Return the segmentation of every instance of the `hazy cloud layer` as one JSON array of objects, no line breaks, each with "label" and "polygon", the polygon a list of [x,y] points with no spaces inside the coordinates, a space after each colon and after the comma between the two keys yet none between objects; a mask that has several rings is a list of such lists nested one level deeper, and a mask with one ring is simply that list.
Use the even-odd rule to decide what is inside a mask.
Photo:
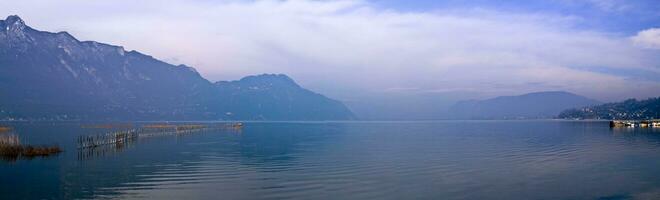
[{"label": "hazy cloud layer", "polygon": [[[83,40],[93,40],[125,46],[176,64],[183,63],[194,66],[206,77],[212,80],[235,79],[247,75],[261,73],[287,73],[307,87],[344,99],[351,99],[354,92],[396,92],[402,90],[424,93],[465,91],[477,93],[487,96],[550,90],[565,90],[604,100],[660,95],[660,83],[656,80],[634,76],[638,72],[660,75],[660,51],[659,29],[650,29],[633,36],[579,29],[574,26],[575,21],[582,20],[569,16],[522,13],[505,13],[494,10],[474,9],[446,9],[421,12],[404,12],[379,8],[364,1],[171,1],[63,1],[28,1],[0,2],[1,13],[20,15],[35,28],[51,31],[66,30]],[[624,9],[618,4],[604,4],[603,8]]]},{"label": "hazy cloud layer", "polygon": [[660,49],[660,28],[653,28],[641,31],[631,39],[638,45],[645,48],[658,49]]}]

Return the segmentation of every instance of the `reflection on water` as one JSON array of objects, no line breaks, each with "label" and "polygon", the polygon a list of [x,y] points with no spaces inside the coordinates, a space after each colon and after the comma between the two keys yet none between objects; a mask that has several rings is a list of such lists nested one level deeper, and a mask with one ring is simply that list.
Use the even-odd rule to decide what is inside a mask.
[{"label": "reflection on water", "polygon": [[[607,122],[528,121],[441,121],[437,122],[367,122],[343,123],[339,122],[313,123],[294,122],[262,123],[247,123],[240,133],[225,130],[211,131],[200,134],[175,135],[140,139],[119,148],[110,145],[104,156],[78,160],[77,152],[67,152],[57,157],[0,165],[0,199],[33,198],[72,199],[105,198],[206,199],[599,199],[656,199],[660,193],[660,129],[609,129]],[[76,124],[17,124],[16,128],[32,134],[21,136],[32,140],[47,139],[61,141],[68,147],[76,147],[72,142],[77,136],[94,133]],[[48,134],[52,132],[64,133],[56,137]]]},{"label": "reflection on water", "polygon": [[134,147],[137,141],[138,140],[126,140],[125,142],[112,144],[110,145],[99,146],[99,147],[79,149],[77,150],[78,154],[78,159],[81,160],[87,160],[99,157],[115,155],[115,154],[123,152],[126,148]]},{"label": "reflection on water", "polygon": [[614,127],[610,128],[614,134],[621,134],[619,135],[628,134],[652,134],[660,132],[660,127],[651,127],[643,128],[636,127],[638,128],[632,127]]}]

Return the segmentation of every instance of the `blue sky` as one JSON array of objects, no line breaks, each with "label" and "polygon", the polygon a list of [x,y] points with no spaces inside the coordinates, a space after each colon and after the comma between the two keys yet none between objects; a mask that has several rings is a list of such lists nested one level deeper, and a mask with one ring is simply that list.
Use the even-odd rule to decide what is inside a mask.
[{"label": "blue sky", "polygon": [[578,24],[583,28],[596,29],[607,31],[618,32],[624,34],[633,34],[643,29],[660,25],[660,1],[654,0],[540,0],[502,0],[498,1],[486,0],[471,0],[466,1],[458,0],[417,0],[413,1],[391,0],[378,0],[371,2],[383,8],[394,9],[402,11],[414,12],[423,11],[432,11],[438,9],[473,9],[477,8],[498,10],[515,13],[539,13],[578,17],[583,20]]},{"label": "blue sky", "polygon": [[31,27],[47,31],[67,31],[81,40],[91,40],[123,46],[128,50],[136,50],[174,64],[184,64],[195,67],[204,77],[213,81],[233,79],[259,73],[283,73],[289,75],[305,87],[345,101],[354,101],[375,96],[436,96],[453,98],[482,98],[542,91],[567,91],[606,101],[660,96],[660,4],[657,0],[637,1],[607,0],[485,1],[457,1],[334,0],[328,1],[300,0],[281,1],[277,0],[221,0],[215,1],[153,0],[133,1],[129,0],[101,1],[74,0],[64,1],[23,0],[0,2],[0,13],[20,15]]}]

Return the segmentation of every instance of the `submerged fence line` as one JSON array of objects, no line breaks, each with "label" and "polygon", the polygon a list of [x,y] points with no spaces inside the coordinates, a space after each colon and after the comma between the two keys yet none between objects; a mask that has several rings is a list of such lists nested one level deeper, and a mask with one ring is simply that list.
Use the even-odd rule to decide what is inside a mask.
[{"label": "submerged fence line", "polygon": [[133,140],[137,138],[139,133],[137,129],[130,129],[132,130],[114,132],[101,135],[87,135],[79,136],[77,141],[78,143],[78,148],[91,148],[99,146],[107,145],[112,144],[118,144],[128,142],[129,140]]},{"label": "submerged fence line", "polygon": [[174,134],[184,134],[219,129],[225,129],[229,128],[234,129],[238,129],[242,128],[242,123],[236,123],[232,124],[226,124],[213,126],[201,125],[171,125],[167,124],[163,125],[146,125],[141,128],[131,129],[96,135],[82,135],[78,137],[77,142],[79,149],[95,148],[96,147],[108,145],[117,145],[131,142],[136,140],[139,138],[159,136]]}]

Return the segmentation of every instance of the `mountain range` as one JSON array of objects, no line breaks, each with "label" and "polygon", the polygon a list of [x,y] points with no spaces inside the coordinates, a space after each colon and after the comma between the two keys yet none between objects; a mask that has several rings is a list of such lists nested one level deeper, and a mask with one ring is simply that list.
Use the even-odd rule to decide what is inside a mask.
[{"label": "mountain range", "polygon": [[529,119],[554,118],[564,110],[568,109],[600,104],[600,102],[581,96],[567,92],[559,91],[550,91],[546,92],[540,92],[532,93],[516,96],[504,96],[483,100],[475,100],[461,101],[450,107],[449,112],[452,119]]},{"label": "mountain range", "polygon": [[83,119],[106,120],[346,120],[355,118],[352,112],[341,102],[326,97],[303,88],[286,75],[268,74],[249,76],[237,81],[223,81],[212,83],[201,76],[194,68],[183,65],[172,65],[136,51],[126,51],[123,47],[91,41],[80,41],[66,32],[54,33],[36,30],[26,25],[19,16],[10,16],[0,22],[0,119],[35,119],[58,120]]}]

